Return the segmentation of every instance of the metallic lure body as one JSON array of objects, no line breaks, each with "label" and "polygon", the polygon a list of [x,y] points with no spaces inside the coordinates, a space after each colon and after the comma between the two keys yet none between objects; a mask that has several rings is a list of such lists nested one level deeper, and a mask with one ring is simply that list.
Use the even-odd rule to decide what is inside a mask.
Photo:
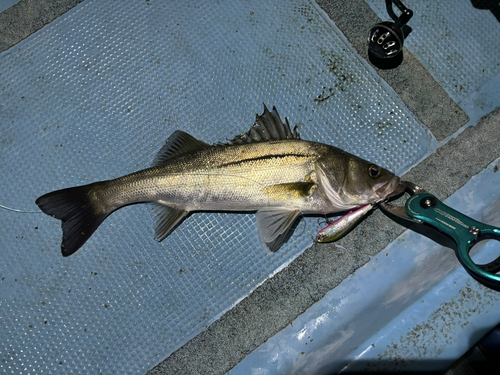
[{"label": "metallic lure body", "polygon": [[349,232],[354,227],[375,207],[371,204],[367,204],[343,216],[332,222],[327,226],[319,231],[316,236],[315,241],[321,243],[333,242],[339,239]]},{"label": "metallic lure body", "polygon": [[181,131],[176,131],[171,135],[154,160],[152,167],[112,180],[98,182],[83,186],[55,191],[38,198],[36,202],[42,211],[61,220],[63,232],[62,253],[66,256],[77,251],[110,213],[124,206],[137,203],[152,202],[155,208],[155,237],[160,241],[169,235],[187,214],[196,211],[255,211],[260,242],[264,248],[276,251],[286,239],[290,228],[300,214],[316,214],[321,215],[351,210],[363,205],[376,203],[391,195],[399,183],[399,178],[392,173],[335,147],[323,144],[301,140],[296,130],[291,131],[288,122],[282,122],[275,108],[270,112],[267,108],[248,132],[244,133],[225,144],[209,145]]}]

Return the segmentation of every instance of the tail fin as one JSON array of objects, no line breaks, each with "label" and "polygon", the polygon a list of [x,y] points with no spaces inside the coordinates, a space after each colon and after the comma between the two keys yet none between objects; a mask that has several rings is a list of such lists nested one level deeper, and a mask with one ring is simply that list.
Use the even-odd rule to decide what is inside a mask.
[{"label": "tail fin", "polygon": [[88,240],[98,227],[110,213],[97,213],[90,202],[89,194],[94,184],[64,189],[45,194],[37,199],[36,203],[43,212],[62,221],[62,228],[63,234],[62,239],[61,250],[63,256],[69,256],[75,252]]}]

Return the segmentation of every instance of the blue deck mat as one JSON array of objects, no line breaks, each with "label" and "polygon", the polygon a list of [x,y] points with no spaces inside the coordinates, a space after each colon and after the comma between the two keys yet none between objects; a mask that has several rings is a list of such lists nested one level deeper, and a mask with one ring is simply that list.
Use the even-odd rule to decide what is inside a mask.
[{"label": "blue deck mat", "polygon": [[[332,144],[399,173],[411,167],[435,146],[435,139],[363,59],[359,58],[336,27],[319,11],[314,3],[304,0],[251,3],[243,1],[189,1],[178,3],[130,0],[121,2],[87,0],[0,56],[0,204],[18,209],[36,210],[35,199],[48,191],[116,177],[147,167],[168,136],[179,128],[208,143],[219,142],[249,129],[263,102],[275,107],[295,125],[299,125],[302,138]],[[155,242],[149,211],[143,206],[125,207],[109,217],[78,253],[66,259],[60,255],[61,222],[41,214],[23,214],[0,209],[0,286],[0,371],[8,373],[144,373],[204,329],[273,274],[299,256],[312,242],[308,232],[316,229],[317,219],[304,220],[288,243],[275,254],[267,254],[259,245],[253,215],[194,214],[162,243]]]}]

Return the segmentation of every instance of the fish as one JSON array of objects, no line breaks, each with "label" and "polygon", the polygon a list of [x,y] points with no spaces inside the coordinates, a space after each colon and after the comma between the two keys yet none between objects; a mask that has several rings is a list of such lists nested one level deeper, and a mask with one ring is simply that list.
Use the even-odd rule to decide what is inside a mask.
[{"label": "fish", "polygon": [[258,237],[263,248],[275,253],[290,238],[291,228],[301,215],[324,215],[352,210],[368,204],[374,204],[384,200],[396,191],[400,179],[392,172],[331,145],[301,139],[296,126],[292,131],[287,117],[283,123],[275,107],[270,111],[264,104],[264,113],[256,115],[256,119],[250,130],[222,143],[210,145],[180,130],[173,132],[155,157],[151,167],[121,177],[54,191],[41,196],[35,201],[41,211],[61,221],[62,233],[61,251],[63,256],[68,256],[80,249],[108,216],[122,207],[139,203],[150,203],[153,208],[155,239],[161,241],[171,234],[189,214],[200,212],[255,212]]}]

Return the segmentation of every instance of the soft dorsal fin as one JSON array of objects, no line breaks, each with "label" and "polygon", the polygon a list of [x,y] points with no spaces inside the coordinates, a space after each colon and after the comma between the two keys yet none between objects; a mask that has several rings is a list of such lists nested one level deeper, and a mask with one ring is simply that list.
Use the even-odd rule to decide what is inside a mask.
[{"label": "soft dorsal fin", "polygon": [[165,144],[160,150],[153,161],[152,166],[158,166],[163,165],[166,161],[172,157],[182,155],[190,152],[207,148],[211,146],[203,142],[198,140],[192,136],[182,131],[177,130],[169,136]]},{"label": "soft dorsal fin", "polygon": [[256,121],[249,131],[241,134],[232,139],[227,141],[226,145],[234,145],[275,140],[300,139],[296,126],[292,132],[287,118],[285,118],[285,124],[281,119],[275,107],[274,106],[271,113],[264,103],[264,111],[262,115],[256,115]]}]

